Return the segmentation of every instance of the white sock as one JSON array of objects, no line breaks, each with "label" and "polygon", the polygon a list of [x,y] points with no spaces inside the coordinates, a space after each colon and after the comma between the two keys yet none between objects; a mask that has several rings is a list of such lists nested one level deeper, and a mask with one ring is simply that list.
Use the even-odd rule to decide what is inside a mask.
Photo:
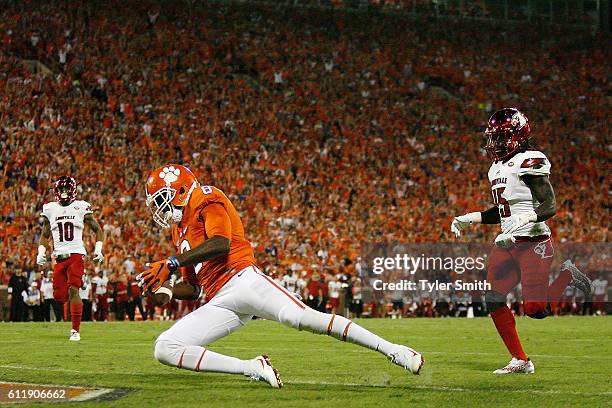
[{"label": "white sock", "polygon": [[337,315],[332,315],[333,323],[330,319],[331,326],[332,326],[330,335],[332,335],[341,340],[357,344],[379,352],[387,356],[391,351],[394,345],[390,342],[360,326],[345,317]]},{"label": "white sock", "polygon": [[315,333],[327,334],[341,340],[353,343],[379,352],[385,355],[389,355],[395,345],[342,316],[322,313],[311,309],[306,309],[299,325],[299,329],[305,329]]},{"label": "white sock", "polygon": [[204,371],[234,374],[243,374],[245,364],[244,360],[214,352],[199,346],[181,346],[177,344],[172,344],[167,347],[166,344],[160,344],[159,356],[157,355],[158,351],[156,348],[156,357],[163,363],[169,365],[173,365],[177,367],[194,371]]}]

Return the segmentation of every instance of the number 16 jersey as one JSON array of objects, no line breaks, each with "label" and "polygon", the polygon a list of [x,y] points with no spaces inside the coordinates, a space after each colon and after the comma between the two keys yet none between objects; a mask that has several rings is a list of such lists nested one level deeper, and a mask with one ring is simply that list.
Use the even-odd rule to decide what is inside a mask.
[{"label": "number 16 jersey", "polygon": [[90,204],[85,201],[77,200],[66,206],[64,206],[57,202],[44,203],[41,215],[47,218],[50,223],[54,247],[53,255],[64,254],[71,254],[73,253],[86,255],[87,253],[84,246],[83,239],[84,219],[86,215],[92,213]]},{"label": "number 16 jersey", "polygon": [[[530,189],[520,177],[527,175],[546,176],[550,174],[551,165],[547,158],[541,151],[529,150],[515,155],[505,162],[501,161],[493,162],[488,173],[488,178],[491,184],[493,202],[499,209],[502,232],[506,232],[508,228],[508,220],[511,215],[523,213],[534,210],[540,203],[533,197]],[[511,234],[515,236],[531,236],[550,235],[550,230],[544,222],[530,222]]]}]

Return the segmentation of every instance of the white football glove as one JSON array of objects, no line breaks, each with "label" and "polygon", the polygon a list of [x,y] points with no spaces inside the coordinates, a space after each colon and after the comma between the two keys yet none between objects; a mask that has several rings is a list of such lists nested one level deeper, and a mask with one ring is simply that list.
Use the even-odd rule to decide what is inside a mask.
[{"label": "white football glove", "polygon": [[454,233],[457,238],[462,234],[460,233],[470,225],[474,223],[481,223],[482,217],[480,212],[474,212],[463,215],[454,218],[451,225],[451,232]]},{"label": "white football glove", "polygon": [[43,245],[39,245],[38,250],[38,252],[36,260],[37,265],[42,266],[47,263],[46,256],[46,247]]},{"label": "white football glove", "polygon": [[497,236],[495,240],[495,245],[499,247],[507,249],[511,248],[514,244],[515,243],[515,239],[512,235],[504,233],[502,233]]},{"label": "white football glove", "polygon": [[97,241],[95,244],[94,254],[92,258],[93,261],[98,263],[102,263],[104,261],[104,257],[102,253],[102,247],[103,243],[101,241]]},{"label": "white football glove", "polygon": [[505,234],[511,234],[530,222],[537,222],[537,214],[532,210],[528,212],[511,215],[508,219],[504,233]]}]

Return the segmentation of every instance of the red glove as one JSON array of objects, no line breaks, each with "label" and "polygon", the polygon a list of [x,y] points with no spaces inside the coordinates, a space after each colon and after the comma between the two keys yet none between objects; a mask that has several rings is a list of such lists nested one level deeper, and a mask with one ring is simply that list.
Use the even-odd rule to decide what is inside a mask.
[{"label": "red glove", "polygon": [[170,274],[175,272],[179,268],[180,264],[176,258],[173,256],[165,260],[148,263],[145,264],[146,270],[135,278],[139,281],[139,285],[146,291],[147,290],[154,292],[161,287],[164,282],[169,278]]}]

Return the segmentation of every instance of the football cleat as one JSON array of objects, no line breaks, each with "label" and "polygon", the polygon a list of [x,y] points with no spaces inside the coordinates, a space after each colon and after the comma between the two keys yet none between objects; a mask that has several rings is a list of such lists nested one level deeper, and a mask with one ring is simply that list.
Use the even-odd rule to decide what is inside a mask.
[{"label": "football cleat", "polygon": [[571,274],[571,280],[569,286],[578,289],[583,292],[587,301],[590,301],[591,297],[591,279],[577,268],[572,261],[568,259],[561,266],[561,271],[568,270]]},{"label": "football cleat", "polygon": [[277,370],[272,365],[270,360],[266,354],[247,361],[247,366],[245,370],[245,375],[249,377],[253,381],[265,381],[273,388],[282,388],[283,383]]},{"label": "football cleat", "polygon": [[496,370],[492,373],[497,374],[507,374],[520,373],[531,374],[535,373],[535,366],[531,360],[526,361],[517,359],[513,357],[511,361],[504,367]]},{"label": "football cleat", "polygon": [[71,329],[69,340],[70,341],[80,341],[80,333],[77,331],[73,329]]},{"label": "football cleat", "polygon": [[406,346],[400,345],[396,345],[395,349],[387,356],[390,361],[395,364],[400,366],[414,374],[417,375],[421,372],[420,371],[424,364],[424,359],[422,355],[414,350]]}]

